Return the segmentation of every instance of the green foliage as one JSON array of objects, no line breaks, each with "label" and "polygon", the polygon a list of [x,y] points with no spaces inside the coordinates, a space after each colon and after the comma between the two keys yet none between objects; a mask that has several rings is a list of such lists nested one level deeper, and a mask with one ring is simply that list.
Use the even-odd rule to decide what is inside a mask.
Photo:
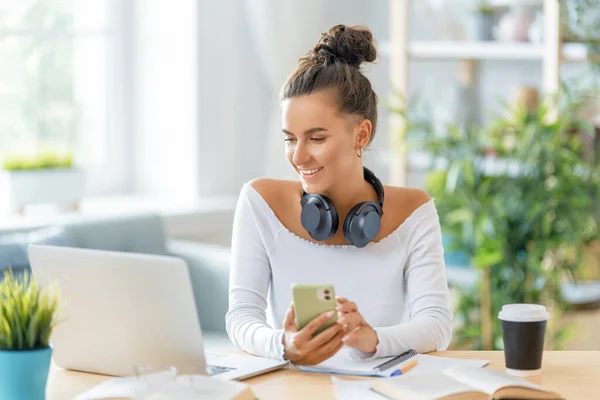
[{"label": "green foliage", "polygon": [[33,278],[27,273],[17,279],[13,274],[11,269],[4,274],[4,279],[0,284],[0,350],[25,350],[45,348],[49,345],[49,339],[57,319],[58,295],[56,290],[40,288]]},{"label": "green foliage", "polygon": [[[573,278],[582,261],[581,248],[599,236],[600,207],[597,200],[600,194],[600,171],[597,152],[589,144],[594,127],[577,117],[583,103],[576,94],[564,87],[560,97],[546,98],[536,110],[517,105],[506,105],[507,113],[483,128],[471,126],[460,127],[438,124],[415,106],[400,111],[408,127],[404,135],[411,151],[418,150],[431,154],[432,160],[425,187],[436,200],[444,236],[450,238],[455,246],[468,254],[475,269],[490,269],[491,316],[494,348],[502,348],[501,327],[497,316],[503,304],[529,302],[552,304],[556,316],[567,306],[561,297],[560,282],[566,278]],[[473,292],[462,289],[457,315],[465,327],[455,333],[457,343],[474,348],[481,348],[480,292],[477,287]],[[559,348],[566,331],[557,328],[550,340],[554,348]],[[554,106],[559,110],[557,118],[550,113]]]},{"label": "green foliage", "polygon": [[62,155],[57,153],[49,152],[44,152],[35,156],[19,155],[13,155],[5,156],[2,164],[2,168],[8,171],[33,170],[55,168],[71,168],[73,165],[73,155],[71,154]]},{"label": "green foliage", "polygon": [[496,14],[497,10],[494,6],[490,5],[487,1],[480,1],[476,6],[474,11],[479,14],[488,15],[492,16]]}]

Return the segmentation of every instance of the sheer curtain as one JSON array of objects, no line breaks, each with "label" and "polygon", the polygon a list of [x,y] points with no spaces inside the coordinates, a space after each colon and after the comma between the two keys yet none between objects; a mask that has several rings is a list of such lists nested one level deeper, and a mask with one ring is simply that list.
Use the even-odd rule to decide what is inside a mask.
[{"label": "sheer curtain", "polygon": [[286,78],[293,70],[297,64],[298,59],[311,48],[318,41],[320,34],[330,28],[330,18],[327,17],[326,1],[318,0],[286,1],[276,0],[244,0],[244,13],[256,55],[269,88],[271,101],[268,122],[265,126],[264,137],[264,155],[263,174],[270,177],[288,179],[297,177],[284,157],[284,143],[281,131],[281,118],[278,97],[279,91]]}]

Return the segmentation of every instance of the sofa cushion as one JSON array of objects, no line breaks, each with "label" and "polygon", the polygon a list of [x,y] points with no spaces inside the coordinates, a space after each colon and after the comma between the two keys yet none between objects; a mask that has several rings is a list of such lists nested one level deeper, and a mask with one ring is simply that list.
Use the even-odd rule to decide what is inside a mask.
[{"label": "sofa cushion", "polygon": [[102,250],[151,254],[166,255],[165,242],[166,237],[162,219],[159,215],[149,214],[136,214],[132,215],[113,217],[94,220],[81,221],[63,225],[73,247]]},{"label": "sofa cushion", "polygon": [[64,229],[60,227],[48,227],[25,232],[0,235],[0,274],[2,279],[5,271],[11,268],[17,275],[30,268],[27,252],[27,248],[29,244],[39,244],[59,246],[69,246],[68,238]]}]

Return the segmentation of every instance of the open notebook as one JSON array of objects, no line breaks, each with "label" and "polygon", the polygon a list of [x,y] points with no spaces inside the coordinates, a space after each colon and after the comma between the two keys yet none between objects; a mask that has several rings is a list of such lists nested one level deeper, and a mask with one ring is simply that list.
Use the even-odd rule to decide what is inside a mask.
[{"label": "open notebook", "polygon": [[536,384],[509,375],[504,372],[466,366],[455,366],[438,373],[426,374],[409,374],[388,379],[374,380],[372,390],[394,400],[406,399],[425,400],[442,399],[446,400],[475,399],[563,399],[560,395]]},{"label": "open notebook", "polygon": [[[395,357],[389,357],[366,360],[357,360],[351,358],[346,348],[343,348],[331,358],[319,364],[312,366],[300,366],[299,369],[304,372],[315,372],[335,374],[366,376],[387,377],[391,376],[394,372],[413,359],[417,359],[417,365],[406,374],[411,374],[440,372],[449,367],[459,365],[463,366],[482,367],[488,364],[489,360],[469,359],[461,359],[433,356],[425,354],[418,354],[412,350]],[[384,365],[379,369],[376,368]]]}]

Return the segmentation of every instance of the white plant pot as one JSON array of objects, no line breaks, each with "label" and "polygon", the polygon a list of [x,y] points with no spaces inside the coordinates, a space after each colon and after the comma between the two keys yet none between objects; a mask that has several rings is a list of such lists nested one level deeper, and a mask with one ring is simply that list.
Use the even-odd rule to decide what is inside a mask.
[{"label": "white plant pot", "polygon": [[76,168],[58,168],[49,169],[18,171],[0,171],[0,194],[8,204],[9,210],[13,212],[22,212],[26,205],[49,203],[55,203],[63,207],[76,208],[78,203],[82,200],[85,188],[85,174],[83,170]]}]

